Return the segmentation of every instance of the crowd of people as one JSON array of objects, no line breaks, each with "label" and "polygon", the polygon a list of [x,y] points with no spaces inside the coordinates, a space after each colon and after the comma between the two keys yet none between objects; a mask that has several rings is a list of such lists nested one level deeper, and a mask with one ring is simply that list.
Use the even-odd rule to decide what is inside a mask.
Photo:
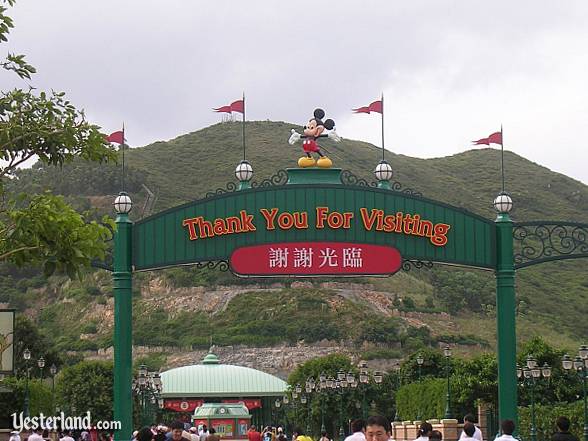
[{"label": "crowd of people", "polygon": [[[160,425],[143,428],[134,432],[132,441],[222,441],[220,436],[216,433],[214,428],[203,425],[187,428],[184,422],[177,421],[168,426]],[[344,441],[393,441],[390,422],[383,416],[371,416],[367,420],[357,419],[351,422],[351,433]],[[102,432],[97,434],[86,431],[76,432],[64,431],[53,437],[46,431],[39,429],[24,437],[18,432],[11,432],[10,441],[112,441],[112,433]],[[297,427],[293,429],[291,436],[287,435],[282,427],[267,426],[258,432],[256,425],[251,425],[247,432],[247,441],[314,441],[312,437],[305,433],[303,429]],[[466,415],[459,441],[484,441],[482,433],[473,415]],[[578,441],[577,437],[570,432],[570,420],[564,416],[560,416],[556,421],[557,430],[551,437],[551,441]],[[426,421],[420,425],[415,441],[443,441],[443,434]],[[515,423],[511,420],[504,420],[501,425],[501,435],[495,438],[494,441],[515,441]],[[327,432],[322,432],[318,441],[332,441]]]}]

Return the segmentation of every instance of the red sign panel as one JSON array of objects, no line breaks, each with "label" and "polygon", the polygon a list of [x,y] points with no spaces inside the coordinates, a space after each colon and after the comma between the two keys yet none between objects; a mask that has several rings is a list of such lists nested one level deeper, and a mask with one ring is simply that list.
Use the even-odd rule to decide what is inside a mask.
[{"label": "red sign panel", "polygon": [[239,248],[232,253],[230,263],[232,271],[238,275],[253,276],[299,275],[303,276],[322,275],[386,275],[393,274],[401,268],[402,258],[399,251],[393,247],[377,245],[339,242],[293,242],[258,245]]},{"label": "red sign panel", "polygon": [[192,412],[198,407],[200,406],[205,402],[202,400],[164,400],[164,408],[167,409],[179,412]]},{"label": "red sign panel", "polygon": [[225,399],[221,401],[223,402],[221,403],[243,403],[247,408],[250,411],[257,408],[261,408],[261,400],[259,399]]}]

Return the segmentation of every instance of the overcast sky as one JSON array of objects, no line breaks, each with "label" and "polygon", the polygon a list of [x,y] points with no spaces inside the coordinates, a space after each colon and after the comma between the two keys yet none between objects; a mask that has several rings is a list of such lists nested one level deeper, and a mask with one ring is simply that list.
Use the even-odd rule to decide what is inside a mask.
[{"label": "overcast sky", "polygon": [[[554,170],[588,183],[587,145],[588,99],[588,1],[502,1],[496,0],[430,1],[316,1],[187,0],[143,1],[20,0],[10,13],[16,25],[3,49],[25,54],[38,71],[31,82],[36,88],[63,90],[77,107],[84,108],[90,120],[108,132],[118,130],[124,120],[130,145],[141,146],[203,128],[221,120],[210,108],[231,103],[246,92],[248,120],[271,119],[303,124],[318,105],[335,121],[339,135],[380,145],[380,115],[353,115],[349,109],[368,104],[385,93],[386,147],[394,152],[418,157],[446,156],[472,148],[469,141],[486,136],[504,126],[504,147]],[[0,79],[1,89],[24,84],[5,72]]]}]

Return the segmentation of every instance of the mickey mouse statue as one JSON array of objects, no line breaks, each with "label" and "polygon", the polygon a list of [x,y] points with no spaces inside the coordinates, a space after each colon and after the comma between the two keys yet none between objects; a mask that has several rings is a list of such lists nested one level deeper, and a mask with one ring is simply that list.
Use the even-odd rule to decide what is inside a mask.
[{"label": "mickey mouse statue", "polygon": [[[291,131],[291,135],[288,142],[292,145],[301,139],[304,139],[303,144],[303,148],[305,155],[298,160],[298,165],[303,168],[315,166],[315,160],[310,153],[315,152],[320,156],[316,163],[317,166],[323,168],[330,168],[333,162],[321,152],[321,149],[316,140],[322,137],[327,137],[337,142],[342,141],[334,129],[335,123],[332,119],[328,119],[323,122],[322,119],[326,115],[323,109],[317,108],[314,112],[314,116],[310,119],[308,123],[304,128],[302,136],[293,129]],[[329,131],[328,134],[323,134],[325,129]]]}]

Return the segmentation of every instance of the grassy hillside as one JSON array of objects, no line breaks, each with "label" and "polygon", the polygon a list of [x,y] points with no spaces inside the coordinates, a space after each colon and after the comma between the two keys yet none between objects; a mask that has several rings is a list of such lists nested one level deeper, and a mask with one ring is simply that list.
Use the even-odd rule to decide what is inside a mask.
[{"label": "grassy hillside", "polygon": [[[157,196],[155,212],[199,197],[234,180],[233,170],[242,157],[240,123],[222,123],[164,142],[160,142],[128,151],[127,162],[129,166],[127,185],[139,214],[145,192],[141,184],[147,185]],[[480,341],[494,345],[494,279],[492,273],[437,267],[434,271],[422,271],[390,278],[365,281],[370,288],[386,293],[407,311],[452,312],[451,320],[442,320],[431,314],[430,321],[435,335],[443,337],[477,335]],[[571,345],[581,341],[588,333],[588,259],[551,263],[518,271],[519,338],[527,339],[540,333],[556,344]],[[425,160],[386,152],[386,158],[393,167],[396,180],[428,197],[462,207],[489,218],[496,216],[490,204],[500,189],[500,150],[486,148],[469,151],[452,156]],[[516,204],[511,217],[516,221],[550,219],[588,222],[588,186],[506,151],[506,186]],[[232,313],[261,302],[282,321],[293,315],[286,300],[292,295],[305,305],[305,301],[328,302],[340,294],[322,290],[315,286],[309,292],[288,289],[275,295],[255,291],[232,299],[226,310],[232,321],[213,321],[219,335],[219,343],[242,343],[256,340],[265,344],[309,338],[294,327],[283,327],[281,333],[276,333],[271,321],[258,320],[245,314]],[[41,167],[21,171],[10,187],[14,190],[39,191],[49,188],[66,195],[81,209],[97,207],[99,211],[109,210],[113,195],[120,187],[120,173],[118,168],[77,162],[60,170]],[[254,182],[272,176],[279,168],[295,167],[301,152],[301,145],[290,146],[287,142],[290,129],[299,127],[284,122],[247,122],[248,159],[254,168]],[[47,309],[41,322],[47,331],[59,329],[65,316],[72,323],[81,312],[74,307],[88,308],[108,298],[110,288],[106,279],[106,285],[86,281],[86,286],[57,286],[53,291],[53,306]],[[184,329],[181,344],[196,344],[206,340],[202,327],[185,327],[187,319],[172,317],[166,310],[154,309],[146,299],[138,301],[137,312],[145,316],[138,321],[137,337],[142,343],[178,341],[180,337],[160,325],[167,322],[167,329]],[[328,141],[323,143],[336,165],[370,181],[374,180],[372,172],[382,153],[376,146],[358,141],[344,140],[338,144]],[[173,287],[244,283],[229,275],[202,279],[193,269],[180,269],[164,273]],[[3,282],[8,289],[2,296],[23,309],[43,300],[31,294],[32,289],[42,290],[42,280],[32,287],[7,279]],[[324,315],[330,337],[360,339],[357,332],[345,332],[346,320],[336,321],[338,311],[329,309]],[[96,327],[86,323],[67,327],[73,330],[63,346],[73,345],[78,334]],[[296,308],[296,320],[316,321],[311,308]],[[109,336],[97,329],[96,336],[88,339],[101,346],[108,344]],[[360,324],[369,322],[369,317],[362,313],[351,320]],[[93,294],[85,291],[92,284],[99,290]],[[198,322],[211,324],[210,318],[202,316]],[[149,283],[149,275],[142,275],[144,283]],[[405,331],[400,330],[397,336],[400,342]]]}]

